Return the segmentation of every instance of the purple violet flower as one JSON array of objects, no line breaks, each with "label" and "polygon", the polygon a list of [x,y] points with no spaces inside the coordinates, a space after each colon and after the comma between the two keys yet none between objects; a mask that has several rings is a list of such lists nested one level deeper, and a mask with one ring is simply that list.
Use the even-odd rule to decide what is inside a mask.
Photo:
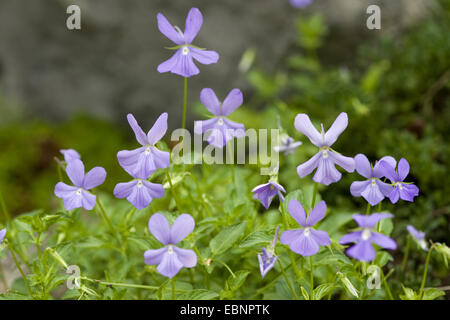
[{"label": "purple violet flower", "polygon": [[312,0],[290,0],[290,3],[293,7],[301,9],[304,8],[312,3]]},{"label": "purple violet flower", "polygon": [[426,236],[425,232],[419,231],[412,226],[413,225],[408,225],[407,228],[408,231],[413,237],[417,242],[422,249],[426,251],[430,250],[428,248],[428,246],[424,236]]},{"label": "purple violet flower", "polygon": [[334,151],[330,148],[348,125],[348,118],[346,113],[342,112],[336,119],[326,134],[322,125],[321,134],[317,131],[306,114],[297,114],[295,121],[295,128],[300,132],[307,136],[313,144],[320,148],[319,152],[307,161],[297,167],[297,172],[301,179],[310,174],[317,168],[316,172],[313,178],[314,181],[325,185],[328,185],[341,179],[341,173],[335,167],[336,163],[348,172],[353,172],[355,168],[355,162],[353,158],[344,156]]},{"label": "purple violet flower", "polygon": [[279,257],[275,255],[275,248],[278,238],[279,227],[277,226],[274,238],[270,246],[266,248],[262,247],[262,254],[257,255],[258,259],[262,278],[264,278],[267,273],[273,268],[278,258]]},{"label": "purple violet flower", "polygon": [[92,210],[96,203],[96,196],[86,191],[103,184],[106,178],[106,172],[104,168],[100,167],[95,167],[86,174],[84,165],[81,160],[75,159],[69,162],[66,168],[66,173],[74,185],[75,186],[70,186],[62,182],[56,184],[54,192],[57,197],[63,199],[65,209],[69,211],[78,208],[82,207],[87,210]]},{"label": "purple violet flower", "polygon": [[7,230],[6,228],[2,229],[0,231],[0,244],[2,243],[6,234]]},{"label": "purple violet flower", "polygon": [[149,265],[158,265],[157,269],[160,274],[169,278],[173,278],[181,269],[182,267],[191,268],[197,265],[197,256],[193,250],[183,249],[175,246],[193,231],[195,224],[194,219],[188,214],[181,214],[175,221],[171,227],[166,217],[156,212],[149,220],[148,226],[150,231],[157,240],[166,246],[159,249],[152,249],[148,250],[144,253],[145,263]]},{"label": "purple violet flower", "polygon": [[271,202],[275,195],[278,195],[281,202],[283,202],[284,198],[282,192],[286,192],[284,188],[281,185],[274,181],[269,181],[268,183],[259,185],[254,188],[251,192],[254,192],[253,199],[259,199],[261,203],[266,209],[266,210],[270,207]]},{"label": "purple violet flower", "polygon": [[219,56],[217,52],[199,48],[191,44],[194,39],[200,30],[203,22],[203,18],[201,12],[196,8],[192,8],[189,12],[186,20],[184,33],[177,27],[172,26],[162,13],[158,13],[157,17],[159,30],[163,34],[177,45],[174,49],[177,49],[174,55],[169,59],[158,66],[157,70],[161,73],[169,72],[180,75],[184,77],[188,77],[196,75],[200,72],[192,60],[194,59],[203,64],[210,64],[217,63]]},{"label": "purple violet flower", "polygon": [[239,107],[243,102],[243,93],[238,89],[232,89],[222,104],[218,99],[214,91],[208,87],[201,90],[200,99],[202,103],[215,117],[211,119],[202,121],[195,121],[194,126],[194,130],[195,134],[211,133],[206,141],[214,147],[221,148],[226,145],[229,140],[233,139],[233,137],[239,138],[245,136],[245,128],[243,124],[234,122],[226,118],[229,115]]},{"label": "purple violet flower", "polygon": [[63,154],[64,158],[66,163],[68,163],[72,160],[77,159],[77,160],[81,160],[81,156],[80,155],[76,150],[72,149],[63,149],[59,151]]},{"label": "purple violet flower", "polygon": [[284,155],[292,154],[295,153],[296,149],[303,143],[299,141],[295,142],[293,138],[285,134],[281,136],[281,144],[278,146],[274,146],[274,151],[278,153],[283,152],[284,152]]},{"label": "purple violet flower", "polygon": [[312,227],[318,222],[324,218],[327,209],[325,201],[320,201],[311,211],[307,218],[304,209],[300,202],[294,199],[291,199],[288,205],[289,213],[304,229],[288,230],[281,235],[280,242],[289,246],[292,251],[303,256],[310,256],[316,254],[319,250],[320,246],[327,246],[331,244],[330,238],[327,232],[313,229]]},{"label": "purple violet flower", "polygon": [[357,197],[364,197],[371,206],[375,206],[377,204],[390,194],[393,188],[391,185],[381,181],[380,179],[385,175],[380,165],[381,160],[390,163],[396,163],[395,159],[389,156],[385,156],[375,163],[374,167],[372,168],[370,163],[366,156],[362,154],[357,154],[354,159],[356,171],[362,176],[368,179],[364,181],[356,181],[351,184],[350,189],[352,196]]},{"label": "purple violet flower", "polygon": [[131,151],[126,150],[118,152],[117,157],[120,164],[131,176],[140,178],[141,179],[146,179],[152,175],[158,168],[167,168],[170,163],[170,153],[160,150],[155,147],[155,144],[163,137],[167,130],[167,113],[162,113],[158,118],[153,126],[150,130],[147,135],[143,131],[132,114],[128,114],[127,117],[128,121],[136,136],[137,141],[143,146]]},{"label": "purple violet flower", "polygon": [[384,176],[388,178],[394,186],[392,190],[389,195],[389,197],[392,203],[396,203],[400,198],[406,201],[413,202],[415,196],[418,196],[419,192],[419,188],[415,185],[411,183],[407,183],[403,182],[407,176],[409,172],[410,168],[409,164],[405,158],[401,158],[397,166],[398,174],[395,170],[395,160],[393,163],[385,161],[381,161],[380,165],[383,169],[384,173]]},{"label": "purple violet flower", "polygon": [[376,257],[376,252],[372,245],[372,242],[383,248],[394,250],[397,246],[395,241],[383,234],[375,232],[372,230],[378,222],[384,219],[393,217],[392,214],[375,213],[370,215],[364,215],[356,214],[352,216],[362,230],[349,233],[341,238],[339,242],[340,244],[344,244],[356,242],[356,244],[349,248],[346,252],[346,254],[355,259],[368,262],[374,260]]},{"label": "purple violet flower", "polygon": [[139,210],[141,210],[145,208],[151,203],[154,198],[160,198],[164,196],[164,189],[162,184],[157,184],[149,182],[145,178],[137,176],[133,176],[134,180],[126,183],[120,183],[116,185],[113,193],[115,197],[120,199],[125,198],[134,206]]}]

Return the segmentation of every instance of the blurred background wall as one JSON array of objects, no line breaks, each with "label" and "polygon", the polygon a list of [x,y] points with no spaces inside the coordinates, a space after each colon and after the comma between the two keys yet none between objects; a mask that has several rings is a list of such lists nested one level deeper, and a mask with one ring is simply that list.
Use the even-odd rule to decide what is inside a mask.
[{"label": "blurred background wall", "polygon": [[[179,127],[181,111],[182,87],[182,78],[169,73],[161,75],[156,72],[157,65],[169,57],[172,52],[163,48],[173,44],[157,30],[156,14],[161,11],[172,23],[184,28],[184,21],[189,8],[195,6],[201,9],[204,16],[204,24],[194,44],[220,52],[220,63],[206,67],[200,66],[201,74],[189,80],[190,101],[197,98],[202,87],[212,87],[223,97],[233,86],[248,90],[248,84],[238,70],[238,65],[244,51],[249,48],[255,48],[257,63],[268,71],[274,71],[294,48],[293,17],[301,11],[291,7],[288,0],[194,0],[190,1],[144,0],[0,0],[0,93],[15,102],[14,107],[2,115],[1,121],[8,121],[8,115],[20,113],[27,118],[42,117],[53,120],[65,119],[76,112],[87,112],[115,121],[123,121],[125,113],[134,112],[146,125],[153,122],[153,117],[163,111],[172,111],[169,118],[171,127]],[[329,27],[326,42],[320,52],[328,63],[352,63],[358,42],[385,33],[398,33],[421,16],[430,2],[425,0],[315,0],[311,6],[303,10],[307,15],[317,11],[324,15]],[[369,32],[365,26],[367,17],[365,10],[369,4],[379,4],[382,8],[382,30]],[[66,27],[66,7],[71,4],[78,4],[81,8],[82,31],[69,31]],[[187,123],[192,125],[193,118],[191,113]],[[252,93],[243,91],[247,96]]]}]

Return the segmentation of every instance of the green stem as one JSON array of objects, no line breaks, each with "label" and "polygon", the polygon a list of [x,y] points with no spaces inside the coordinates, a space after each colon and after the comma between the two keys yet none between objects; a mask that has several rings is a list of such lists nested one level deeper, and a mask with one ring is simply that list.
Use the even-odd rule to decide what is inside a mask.
[{"label": "green stem", "polygon": [[28,292],[29,292],[30,296],[33,296],[27,280],[26,276],[19,263],[17,259],[13,249],[12,248],[8,242],[8,247],[11,253],[13,259],[16,265],[16,266],[19,271],[21,275],[24,280],[24,282]]},{"label": "green stem", "polygon": [[386,276],[385,278],[384,273],[381,267],[380,268],[380,272],[384,286],[390,300],[394,300],[394,298],[388,284],[386,280]]},{"label": "green stem", "polygon": [[410,248],[410,237],[408,234],[407,239],[407,240],[405,252],[402,263],[401,268],[402,272],[402,275],[404,275],[404,273],[408,257]]},{"label": "green stem", "polygon": [[[183,110],[182,127],[182,129],[185,129],[186,120],[187,106],[187,77],[184,77],[184,95]],[[184,139],[184,136],[183,137]]]},{"label": "green stem", "polygon": [[214,261],[219,262],[221,264],[229,271],[233,278],[236,278],[235,274],[233,272],[229,266],[225,263],[219,260],[215,259]]},{"label": "green stem", "polygon": [[36,246],[37,251],[39,260],[42,260],[42,255],[41,251],[40,242],[41,233],[38,233],[38,234],[35,240]]},{"label": "green stem", "polygon": [[425,286],[427,274],[428,267],[431,255],[431,253],[434,248],[434,243],[430,248],[427,255],[425,265],[424,271],[422,279],[421,286],[419,291],[419,295],[420,299],[422,299],[423,291]]},{"label": "green stem", "polygon": [[315,204],[317,194],[318,184],[319,183],[314,183],[313,195],[312,198],[311,209],[313,209]]},{"label": "green stem", "polygon": [[285,280],[294,297],[295,300],[298,300],[298,297],[292,285],[287,276],[280,260],[279,258],[278,260],[280,267],[280,269]]},{"label": "green stem", "polygon": [[152,290],[158,290],[159,288],[160,287],[154,286],[140,285],[136,284],[118,283],[112,282],[108,282],[92,279],[85,277],[81,277],[82,280],[84,280],[95,283],[107,286],[123,287],[130,288],[134,288]]},{"label": "green stem", "polygon": [[174,276],[171,280],[172,288],[172,300],[176,300],[175,297],[175,278]]},{"label": "green stem", "polygon": [[167,178],[170,186],[171,192],[178,210],[181,210],[181,206],[180,208],[179,204],[180,203],[173,186],[171,178],[169,172],[166,172]]},{"label": "green stem", "polygon": [[310,288],[310,300],[313,300],[314,285],[313,268],[312,256],[310,256]]},{"label": "green stem", "polygon": [[[290,249],[289,251],[289,257],[291,261],[291,265],[293,266],[294,272],[297,278],[300,279],[301,277],[301,275],[298,269],[297,265],[295,261],[295,258],[292,251]],[[284,209],[283,203],[280,204],[280,209],[282,216],[284,226],[287,231],[289,228],[288,222],[285,210]]]},{"label": "green stem", "polygon": [[371,210],[371,206],[369,202],[367,205],[366,211],[366,215],[369,215]]},{"label": "green stem", "polygon": [[108,216],[104,207],[98,196],[97,197],[97,202],[100,214],[103,219],[106,223],[110,229],[113,235],[121,249],[122,254],[124,254],[123,249],[122,251],[123,245],[122,247],[122,242],[119,235],[117,233],[111,221]]},{"label": "green stem", "polygon": [[1,208],[5,217],[7,223],[9,224],[11,221],[11,217],[8,210],[1,191],[0,189],[0,202]]}]

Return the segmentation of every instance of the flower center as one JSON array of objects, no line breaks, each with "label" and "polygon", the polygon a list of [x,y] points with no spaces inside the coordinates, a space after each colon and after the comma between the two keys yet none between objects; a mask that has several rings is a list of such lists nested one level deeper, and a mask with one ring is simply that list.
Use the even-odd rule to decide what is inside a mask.
[{"label": "flower center", "polygon": [[304,232],[304,236],[307,237],[311,236],[310,235],[310,228],[305,228]]},{"label": "flower center", "polygon": [[403,188],[402,184],[400,183],[397,184],[400,190],[404,189]]},{"label": "flower center", "polygon": [[174,246],[170,245],[168,247],[168,254],[173,254],[174,252],[173,247]]},{"label": "flower center", "polygon": [[322,154],[323,158],[326,158],[324,159],[328,158],[328,149],[327,151],[326,149],[322,151]]},{"label": "flower center", "polygon": [[362,240],[368,240],[371,236],[371,232],[369,228],[365,228],[362,233]]},{"label": "flower center", "polygon": [[420,247],[425,250],[427,249],[427,244],[425,240],[423,239],[422,238],[419,242]]},{"label": "flower center", "polygon": [[140,188],[144,185],[143,184],[142,180],[139,180],[137,186],[139,188]]},{"label": "flower center", "polygon": [[371,184],[373,186],[377,185],[376,184],[376,179],[372,179]]},{"label": "flower center", "polygon": [[82,188],[79,188],[76,193],[79,197],[82,193]]},{"label": "flower center", "polygon": [[187,46],[184,46],[182,49],[182,53],[183,55],[187,55],[189,52],[189,50]]},{"label": "flower center", "polygon": [[223,125],[224,122],[222,118],[219,118],[218,123],[217,121],[218,125]]},{"label": "flower center", "polygon": [[147,155],[150,155],[151,151],[151,148],[149,147],[147,147],[145,151],[146,156]]},{"label": "flower center", "polygon": [[273,191],[274,187],[271,183],[270,188],[271,191],[272,189]]}]

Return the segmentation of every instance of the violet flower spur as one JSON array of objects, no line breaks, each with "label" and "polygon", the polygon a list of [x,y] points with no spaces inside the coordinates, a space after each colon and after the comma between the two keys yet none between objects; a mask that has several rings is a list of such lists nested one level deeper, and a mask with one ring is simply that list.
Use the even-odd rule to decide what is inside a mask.
[{"label": "violet flower spur", "polygon": [[95,167],[86,174],[85,171],[84,165],[81,160],[75,159],[69,162],[66,168],[66,172],[69,178],[75,186],[70,186],[60,181],[55,187],[54,193],[58,198],[62,198],[64,203],[65,208],[69,211],[78,208],[82,207],[87,210],[92,210],[96,203],[96,196],[86,191],[101,185],[105,181],[106,175],[105,169],[101,167]]},{"label": "violet flower spur", "polygon": [[162,113],[158,118],[153,126],[150,130],[147,135],[143,131],[132,114],[128,114],[127,117],[128,121],[136,136],[137,141],[143,146],[131,151],[126,150],[118,152],[117,156],[119,163],[131,176],[146,179],[152,175],[158,168],[167,168],[170,163],[170,153],[157,149],[155,145],[165,134],[167,130],[167,113]]},{"label": "violet flower spur", "polygon": [[238,138],[245,136],[245,128],[243,124],[234,122],[226,118],[229,115],[243,104],[243,93],[238,89],[231,90],[223,102],[221,103],[212,89],[208,88],[205,88],[201,90],[200,99],[202,103],[215,117],[211,119],[202,121],[195,121],[194,126],[194,133],[200,135],[204,133],[211,133],[206,141],[214,147],[221,148],[227,144],[227,142],[235,137]]},{"label": "violet flower spur", "polygon": [[383,234],[375,232],[371,229],[375,227],[377,223],[383,219],[393,217],[392,214],[375,213],[370,215],[364,215],[356,214],[352,216],[362,230],[349,233],[341,238],[339,242],[341,244],[346,244],[356,242],[356,244],[349,248],[346,252],[346,254],[355,259],[368,262],[374,260],[376,257],[376,252],[372,245],[374,243],[382,248],[394,250],[397,246],[395,241]]},{"label": "violet flower spur", "polygon": [[77,151],[73,149],[63,149],[59,151],[61,152],[59,153],[63,154],[64,158],[66,163],[68,163],[72,160],[76,159],[81,160],[81,157]]},{"label": "violet flower spur", "polygon": [[0,231],[0,244],[2,243],[6,234],[7,230],[6,228],[2,229]]},{"label": "violet flower spur", "polygon": [[162,13],[158,13],[157,17],[159,30],[163,34],[177,45],[174,49],[177,49],[174,55],[169,59],[158,66],[157,70],[161,73],[169,72],[180,75],[184,77],[189,77],[196,75],[200,72],[193,60],[194,59],[203,64],[210,64],[217,63],[219,56],[217,52],[199,48],[191,44],[198,33],[203,23],[203,18],[201,12],[196,8],[192,8],[189,12],[186,20],[184,33],[177,27],[172,26]]},{"label": "violet flower spur", "polygon": [[156,212],[149,220],[148,226],[150,231],[157,240],[166,246],[159,249],[152,249],[148,250],[144,253],[145,263],[149,265],[158,265],[157,269],[160,274],[169,278],[173,278],[181,269],[182,267],[191,268],[196,266],[197,260],[197,256],[193,250],[183,249],[175,246],[193,231],[195,224],[194,219],[188,214],[181,214],[175,221],[171,227],[165,216]]},{"label": "violet flower spur", "polygon": [[407,228],[408,231],[411,235],[416,240],[419,245],[423,250],[428,251],[428,245],[425,239],[426,234],[424,233],[426,232],[419,231],[412,226],[413,225],[408,225]]},{"label": "violet flower spur", "polygon": [[389,195],[393,188],[391,185],[381,181],[380,178],[384,177],[384,172],[380,165],[381,160],[390,163],[396,163],[395,159],[389,156],[385,156],[375,163],[374,167],[372,168],[370,163],[366,156],[362,154],[357,154],[354,159],[356,171],[368,180],[363,181],[356,181],[351,184],[350,189],[352,196],[357,197],[363,197],[372,206],[376,205]]},{"label": "violet flower spur", "polygon": [[288,206],[289,213],[304,229],[288,230],[283,233],[280,238],[280,242],[289,246],[292,251],[303,256],[310,256],[316,254],[319,250],[320,246],[327,246],[331,244],[330,238],[327,232],[313,229],[312,227],[318,222],[324,218],[327,209],[325,201],[320,201],[311,211],[307,218],[304,207],[297,200],[291,199]]},{"label": "violet flower spur", "polygon": [[254,188],[251,192],[254,192],[253,199],[258,199],[265,208],[268,209],[271,203],[273,198],[277,195],[278,195],[281,202],[285,201],[284,200],[284,197],[282,193],[282,192],[286,192],[284,188],[279,184],[275,181],[271,180],[268,183],[259,185]]},{"label": "violet flower spur", "polygon": [[278,258],[279,257],[275,255],[275,248],[278,238],[279,227],[277,226],[275,233],[274,239],[273,240],[269,247],[265,248],[263,246],[262,251],[262,253],[257,255],[258,259],[262,278],[264,278],[267,273],[273,268]]},{"label": "violet flower spur", "polygon": [[395,171],[395,161],[392,163],[383,160],[380,164],[384,172],[384,176],[390,180],[394,187],[390,193],[389,197],[392,203],[396,203],[399,199],[399,198],[406,201],[413,202],[415,196],[418,196],[419,192],[419,188],[415,185],[411,183],[407,183],[403,182],[407,176],[409,172],[410,168],[409,164],[406,159],[402,158],[399,160],[397,168],[398,172]]},{"label": "violet flower spur", "polygon": [[164,196],[164,189],[162,184],[158,184],[152,183],[146,180],[146,178],[138,175],[134,175],[132,181],[125,183],[120,183],[116,185],[113,193],[115,197],[120,199],[125,198],[135,207],[139,210],[141,210],[145,208],[151,203],[154,198],[160,198]]},{"label": "violet flower spur", "polygon": [[321,134],[317,131],[306,114],[298,114],[295,119],[295,128],[300,132],[307,136],[313,144],[320,148],[319,152],[307,161],[297,167],[297,172],[301,179],[310,174],[317,168],[316,172],[313,178],[314,181],[322,184],[327,185],[340,180],[342,175],[335,167],[336,163],[348,172],[353,172],[355,168],[355,163],[353,158],[344,156],[334,151],[330,148],[348,125],[348,118],[346,113],[342,112],[336,119],[328,131],[325,133],[322,125]]}]

